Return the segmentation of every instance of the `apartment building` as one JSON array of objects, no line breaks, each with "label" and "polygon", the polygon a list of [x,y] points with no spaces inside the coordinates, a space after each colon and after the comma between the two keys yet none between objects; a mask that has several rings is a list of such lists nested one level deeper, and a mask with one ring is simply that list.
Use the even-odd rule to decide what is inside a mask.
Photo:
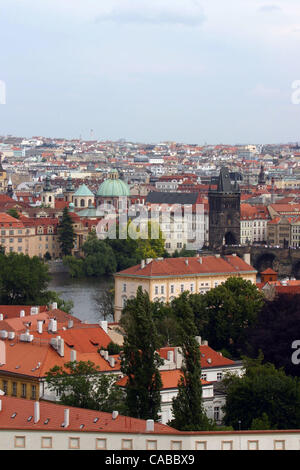
[{"label": "apartment building", "polygon": [[214,256],[206,256],[174,258],[163,258],[142,260],[141,264],[129,268],[119,272],[114,275],[115,283],[115,321],[118,322],[121,316],[122,310],[126,304],[127,300],[135,297],[138,287],[141,286],[149,295],[151,301],[170,302],[184,291],[188,291],[192,293],[204,293],[226,281],[230,277],[237,276],[256,284],[256,276],[257,272],[249,263],[248,257],[247,262],[235,255],[225,256],[216,255]]}]

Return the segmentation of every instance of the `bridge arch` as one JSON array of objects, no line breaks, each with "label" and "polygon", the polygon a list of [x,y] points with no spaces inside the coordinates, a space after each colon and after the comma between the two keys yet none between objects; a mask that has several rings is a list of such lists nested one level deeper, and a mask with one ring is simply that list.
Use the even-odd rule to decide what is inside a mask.
[{"label": "bridge arch", "polygon": [[263,271],[268,268],[271,268],[278,272],[278,267],[279,261],[274,253],[270,252],[265,252],[257,256],[253,263],[253,265],[258,272],[259,273]]}]

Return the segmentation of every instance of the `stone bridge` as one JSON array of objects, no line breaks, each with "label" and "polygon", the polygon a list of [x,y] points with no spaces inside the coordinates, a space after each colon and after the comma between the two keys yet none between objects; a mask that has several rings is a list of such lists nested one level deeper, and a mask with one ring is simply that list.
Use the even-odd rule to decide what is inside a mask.
[{"label": "stone bridge", "polygon": [[235,253],[242,258],[246,253],[250,253],[250,260],[251,264],[259,273],[270,267],[274,269],[281,276],[294,276],[298,279],[300,279],[300,249],[284,248],[280,248],[260,246],[224,246],[220,252],[222,254],[230,254]]}]

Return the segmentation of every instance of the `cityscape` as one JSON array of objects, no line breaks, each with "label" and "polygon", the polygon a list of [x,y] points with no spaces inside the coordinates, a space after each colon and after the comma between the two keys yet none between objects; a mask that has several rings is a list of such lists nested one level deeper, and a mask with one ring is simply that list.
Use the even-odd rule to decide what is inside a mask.
[{"label": "cityscape", "polygon": [[[300,450],[300,143],[297,123],[300,83],[295,60],[288,62],[285,51],[296,51],[299,9],[292,0],[275,4],[246,1],[243,12],[234,0],[235,20],[219,2],[170,0],[140,1],[84,2],[52,1],[36,8],[30,0],[12,0],[0,22],[8,48],[0,81],[0,450],[102,450],[104,465],[125,465],[131,468],[168,464],[199,465],[201,450]],[[14,30],[26,40],[17,47],[10,39]],[[279,71],[276,81],[266,84],[275,71]],[[223,76],[218,95],[216,86],[222,70]]]}]

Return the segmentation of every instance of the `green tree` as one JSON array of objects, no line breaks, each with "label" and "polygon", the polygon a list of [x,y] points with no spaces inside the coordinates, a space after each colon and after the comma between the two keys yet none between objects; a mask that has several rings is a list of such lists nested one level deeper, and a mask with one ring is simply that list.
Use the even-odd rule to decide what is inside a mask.
[{"label": "green tree", "polygon": [[30,258],[28,255],[13,253],[6,254],[0,254],[0,300],[1,304],[21,305],[41,305],[46,304],[52,300],[52,293],[47,290],[48,285],[50,278],[48,267],[44,262],[37,257]]},{"label": "green tree", "polygon": [[15,218],[18,219],[20,218],[20,216],[18,212],[15,208],[12,208],[7,210],[7,214],[10,215],[10,216]]},{"label": "green tree", "polygon": [[102,240],[98,239],[95,231],[90,232],[86,241],[83,246],[84,257],[84,261],[83,265],[85,274],[88,277],[94,276],[99,277],[106,274],[113,274],[116,270],[116,265],[117,265],[114,253],[111,247],[110,247]]},{"label": "green tree", "polygon": [[195,325],[193,312],[189,304],[187,292],[174,300],[172,306],[175,311],[175,316],[177,317],[180,330],[180,340],[179,345],[183,354],[182,376],[178,384],[178,394],[173,400],[173,414],[174,418],[171,422],[170,425],[181,431],[198,431],[211,429],[212,425],[208,419],[203,408],[202,397],[201,371],[200,352],[199,345],[195,337],[197,333]]},{"label": "green tree", "polygon": [[163,363],[157,351],[160,346],[160,341],[153,317],[152,312],[152,305],[149,299],[149,295],[139,287],[135,298],[128,301],[124,309],[120,323],[124,331],[124,340],[121,367],[122,372],[127,376],[126,393],[126,405],[129,411],[129,415],[137,418],[158,420],[161,403],[161,393],[162,384],[159,367]]},{"label": "green tree", "polygon": [[74,233],[72,217],[70,216],[69,211],[66,206],[63,210],[62,218],[59,224],[57,229],[58,233],[58,239],[60,244],[62,255],[65,256],[71,255],[73,247],[74,247],[75,233]]},{"label": "green tree", "polygon": [[226,282],[212,289],[203,295],[197,294],[191,297],[191,303],[193,307],[194,313],[199,335],[206,338],[213,349],[219,350],[226,349],[233,357],[239,357],[246,349],[247,331],[256,323],[259,312],[264,304],[263,295],[252,282],[236,277],[230,277]]},{"label": "green tree", "polygon": [[244,358],[245,374],[240,377],[235,375],[231,375],[223,379],[223,383],[226,395],[226,404],[224,408],[225,415],[224,420],[225,424],[231,426],[235,429],[239,429],[239,422],[240,420],[242,429],[252,429],[256,426],[262,427],[268,425],[270,429],[300,429],[300,391],[297,379],[286,375],[283,369],[276,369],[274,365],[269,363],[263,364],[263,356],[261,355],[256,359]]},{"label": "green tree", "polygon": [[125,412],[122,389],[115,385],[115,378],[105,374],[100,374],[99,367],[90,361],[85,362],[83,361],[77,361],[65,363],[63,367],[55,366],[45,376],[46,381],[50,389],[58,393],[60,397],[60,402],[67,406],[71,406],[96,410],[100,411],[111,412],[115,410],[123,413]]}]

